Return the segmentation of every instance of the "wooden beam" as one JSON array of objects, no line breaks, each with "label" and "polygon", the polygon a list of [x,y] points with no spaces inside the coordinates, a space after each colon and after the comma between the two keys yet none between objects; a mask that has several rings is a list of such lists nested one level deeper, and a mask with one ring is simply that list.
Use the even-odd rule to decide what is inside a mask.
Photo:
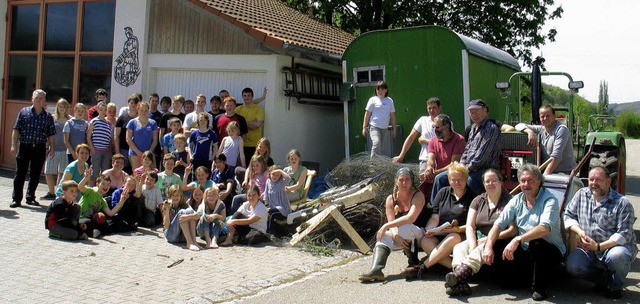
[{"label": "wooden beam", "polygon": [[293,235],[289,245],[295,245],[299,242],[316,228],[330,215],[331,211],[335,210],[338,206],[331,206],[313,217],[301,225],[307,227]]},{"label": "wooden beam", "polygon": [[340,212],[340,211],[334,208],[330,213],[336,221],[342,228],[347,234],[358,248],[363,254],[367,254],[372,250],[368,245],[346,219]]}]

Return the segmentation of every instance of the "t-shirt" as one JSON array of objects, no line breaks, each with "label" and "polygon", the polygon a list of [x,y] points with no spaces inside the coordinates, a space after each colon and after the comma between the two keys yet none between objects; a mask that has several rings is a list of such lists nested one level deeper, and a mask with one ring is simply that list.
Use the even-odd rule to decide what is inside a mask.
[{"label": "t-shirt", "polygon": [[[265,119],[265,114],[263,109],[259,105],[253,104],[249,106],[245,105],[238,106],[235,110],[236,113],[244,117],[247,122],[251,122],[255,120],[264,121]],[[247,147],[256,147],[258,142],[262,137],[262,127],[260,127],[255,129],[251,129],[248,131],[244,145]]]},{"label": "t-shirt", "polygon": [[213,145],[218,143],[218,139],[215,132],[211,130],[207,130],[205,133],[199,130],[194,130],[191,134],[189,138],[192,155],[192,159],[198,162],[204,162],[212,160],[214,155],[214,151],[212,148]]},{"label": "t-shirt", "polygon": [[369,124],[377,128],[386,129],[389,127],[390,117],[390,113],[395,113],[395,109],[393,100],[389,97],[381,98],[377,96],[372,96],[368,101],[365,110],[371,112]]},{"label": "t-shirt", "polygon": [[[433,127],[433,121],[431,116],[421,116],[416,122],[413,127],[413,129],[420,133],[422,137],[431,140],[432,138],[436,138],[435,130]],[[419,156],[419,160],[424,161],[428,160],[428,152],[429,154],[428,144],[421,144],[421,148]]]},{"label": "t-shirt", "polygon": [[[136,147],[142,152],[149,151],[153,142],[153,135],[154,131],[158,128],[154,120],[149,120],[147,124],[143,126],[138,119],[133,119],[127,124],[127,128],[133,131],[132,139]],[[135,153],[130,147],[129,151],[129,155],[135,155]]]},{"label": "t-shirt", "polygon": [[93,131],[91,135],[91,139],[95,150],[101,152],[107,152],[111,150],[111,144],[113,133],[112,127],[108,121],[96,117],[91,120],[90,124],[93,125]]},{"label": "t-shirt", "polygon": [[55,139],[55,144],[54,151],[58,152],[67,150],[66,149],[66,147],[64,143],[64,137],[63,130],[65,123],[63,123],[59,121],[54,121],[54,125],[56,130]]},{"label": "t-shirt", "polygon": [[162,138],[162,140],[160,144],[161,147],[167,147],[169,153],[175,152],[176,148],[174,144],[174,134],[172,133],[166,133]]},{"label": "t-shirt", "polygon": [[168,126],[168,121],[172,118],[176,117],[180,120],[181,124],[185,119],[185,114],[181,112],[180,113],[176,115],[172,114],[172,112],[163,113],[160,123],[159,127],[165,130],[165,133],[169,133],[172,131],[171,130]]},{"label": "t-shirt", "polygon": [[[182,127],[186,132],[186,130],[190,130],[193,128],[198,128],[198,115],[199,113],[194,112],[187,114],[185,117]],[[213,123],[213,116],[207,112],[206,112],[209,118],[209,124],[207,128],[212,129]]]},{"label": "t-shirt", "polygon": [[122,171],[120,177],[121,178],[116,178],[113,173],[115,169],[111,168],[111,169],[104,170],[102,174],[110,177],[111,183],[111,187],[114,188],[118,188],[123,187],[128,175],[126,172]]},{"label": "t-shirt", "polygon": [[[79,171],[78,166],[78,160],[76,160],[67,165],[67,166],[64,171],[64,173],[70,172],[71,176],[71,180],[72,180],[78,183],[82,180],[83,176],[83,173]],[[61,179],[57,186],[56,191],[56,196],[62,196],[62,184],[63,180]],[[85,168],[89,165],[85,163]]]},{"label": "t-shirt", "polygon": [[[119,136],[117,140],[118,140],[119,145],[120,149],[124,149],[128,150],[129,149],[129,145],[126,141],[126,128],[128,124],[133,118],[127,113],[123,115],[120,115],[116,121],[116,123],[115,127],[117,128],[121,128]],[[120,153],[120,150],[116,152]]]},{"label": "t-shirt", "polygon": [[[78,119],[72,118],[66,122],[63,128],[63,133],[69,133],[69,140],[71,147],[75,148],[78,144],[86,143],[86,133],[89,124],[86,120],[82,119]],[[71,154],[71,151],[67,151],[67,153]]]},{"label": "t-shirt", "polygon": [[465,225],[467,217],[468,209],[472,201],[477,195],[468,186],[465,193],[458,201],[455,196],[451,187],[444,187],[438,191],[434,200],[433,207],[433,213],[437,213],[439,216],[439,221],[438,225],[441,225],[447,222],[451,223],[454,219],[457,220],[460,226]]},{"label": "t-shirt", "polygon": [[164,199],[161,190],[157,187],[154,186],[152,189],[147,189],[147,185],[143,185],[142,188],[142,194],[144,197],[145,205],[146,209],[150,210],[151,211],[155,211],[159,205],[163,202]]},{"label": "t-shirt", "polygon": [[461,155],[464,151],[466,143],[463,136],[453,131],[449,140],[445,142],[441,139],[437,138],[433,138],[429,143],[429,153],[432,153],[435,157],[435,169],[440,169],[450,164],[452,160],[452,155]]},{"label": "t-shirt", "polygon": [[249,228],[250,227],[264,233],[266,233],[268,222],[268,210],[265,205],[260,202],[258,202],[256,206],[250,210],[250,202],[247,201],[243,203],[237,212],[241,213],[248,219],[255,215],[255,216],[259,217],[259,220],[253,223],[249,224]]},{"label": "t-shirt", "polygon": [[226,206],[223,201],[219,200],[218,200],[215,207],[214,207],[212,211],[211,209],[207,207],[207,203],[205,202],[200,204],[197,209],[196,213],[198,213],[201,217],[203,216],[215,214],[221,215],[221,212],[226,209]]},{"label": "t-shirt", "polygon": [[240,131],[240,135],[247,134],[248,130],[246,119],[243,116],[236,114],[230,117],[227,116],[223,113],[216,116],[214,126],[219,137],[219,138],[223,138],[229,135],[226,130],[228,124],[232,121],[236,121],[239,125]]},{"label": "t-shirt", "polygon": [[162,193],[164,198],[169,198],[168,191],[169,187],[173,185],[181,185],[182,181],[180,176],[179,176],[175,173],[170,174],[172,175],[166,175],[168,174],[164,171],[158,174],[158,180],[156,184],[156,187],[160,189]]},{"label": "t-shirt", "polygon": [[[200,182],[198,180],[194,180],[188,184],[188,187],[196,187],[200,186]],[[204,189],[207,189],[213,186],[214,184],[215,183],[211,180],[208,180],[205,182]]]},{"label": "t-shirt", "polygon": [[87,187],[85,192],[83,193],[79,203],[80,207],[80,216],[90,218],[95,214],[109,207],[108,206],[103,196],[98,193],[98,187]]},{"label": "t-shirt", "polygon": [[476,210],[476,230],[481,232],[483,235],[487,235],[503,209],[512,197],[505,189],[503,189],[501,195],[499,202],[496,205],[494,209],[490,209],[489,203],[487,199],[487,194],[486,192],[479,195],[471,202],[470,209]]}]

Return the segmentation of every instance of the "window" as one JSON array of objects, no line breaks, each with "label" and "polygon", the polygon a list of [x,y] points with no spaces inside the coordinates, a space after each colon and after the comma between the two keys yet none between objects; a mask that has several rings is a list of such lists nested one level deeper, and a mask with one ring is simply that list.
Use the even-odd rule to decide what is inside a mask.
[{"label": "window", "polygon": [[8,67],[5,71],[5,76],[8,80],[8,85],[6,90],[8,99],[30,101],[32,91],[37,88],[41,88],[47,92],[47,99],[50,103],[62,97],[72,102],[84,102],[90,105],[94,103],[93,95],[97,88],[103,88],[109,91],[112,68],[113,37],[115,20],[115,0],[41,0],[24,1],[20,0],[8,0],[10,27],[9,48],[6,54]]},{"label": "window", "polygon": [[360,86],[370,86],[374,85],[379,81],[385,81],[385,66],[373,66],[371,67],[362,67],[354,68],[354,75],[355,85]]}]

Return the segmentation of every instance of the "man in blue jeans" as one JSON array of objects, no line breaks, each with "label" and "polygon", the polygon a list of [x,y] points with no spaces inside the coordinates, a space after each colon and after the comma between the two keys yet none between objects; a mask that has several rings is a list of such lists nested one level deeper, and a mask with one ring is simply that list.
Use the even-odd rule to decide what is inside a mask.
[{"label": "man in blue jeans", "polygon": [[[500,127],[488,118],[489,109],[487,104],[481,99],[470,100],[468,109],[471,120],[473,122],[466,147],[461,157],[460,162],[468,167],[469,172],[468,185],[475,193],[483,193],[482,175],[486,169],[491,168],[499,169],[499,165],[501,149],[501,134]],[[449,185],[448,181],[447,170],[437,175],[436,175],[430,201],[433,202],[437,193],[440,189]]]},{"label": "man in blue jeans", "polygon": [[629,271],[637,252],[633,227],[635,220],[634,209],[627,198],[610,188],[611,178],[606,168],[598,166],[591,169],[588,176],[588,186],[579,190],[568,205],[564,213],[565,228],[577,234],[577,248],[571,252],[567,258],[566,265],[567,271],[574,276],[596,283],[594,290],[606,291],[606,298],[617,299],[621,298],[626,276]]}]

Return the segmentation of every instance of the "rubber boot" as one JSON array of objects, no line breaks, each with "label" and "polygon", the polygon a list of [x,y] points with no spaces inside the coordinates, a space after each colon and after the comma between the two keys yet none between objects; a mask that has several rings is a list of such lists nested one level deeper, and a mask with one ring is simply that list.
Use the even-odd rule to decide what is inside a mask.
[{"label": "rubber boot", "polygon": [[384,276],[382,270],[386,265],[387,260],[389,255],[391,251],[387,246],[379,245],[374,248],[373,257],[373,262],[371,270],[367,273],[360,275],[359,280],[362,281],[384,281]]},{"label": "rubber boot", "polygon": [[418,254],[410,249],[404,249],[403,251],[404,255],[408,258],[408,267],[420,265],[420,261],[418,258]]}]

